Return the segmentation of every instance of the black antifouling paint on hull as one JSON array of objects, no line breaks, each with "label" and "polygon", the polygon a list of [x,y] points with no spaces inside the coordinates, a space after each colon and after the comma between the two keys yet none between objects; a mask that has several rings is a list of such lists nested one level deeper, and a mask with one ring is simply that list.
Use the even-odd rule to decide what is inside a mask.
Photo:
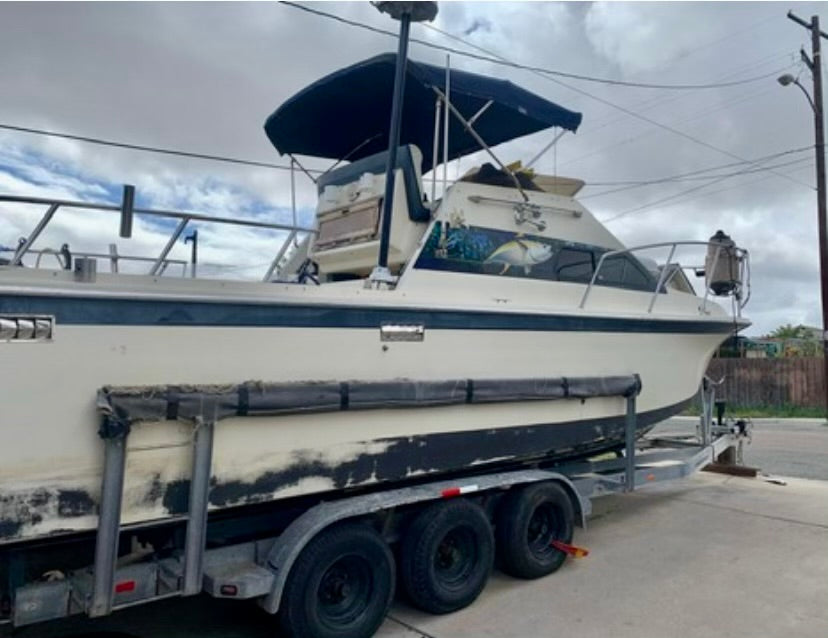
[{"label": "black antifouling paint on hull", "polygon": [[[437,433],[372,441],[387,444],[382,453],[363,454],[352,460],[332,465],[320,461],[313,450],[297,451],[293,464],[282,469],[266,472],[251,482],[212,480],[209,498],[210,506],[218,509],[280,500],[279,492],[290,488],[309,478],[325,478],[331,480],[333,491],[361,487],[382,488],[382,484],[429,479],[472,471],[481,473],[536,460],[546,462],[572,460],[623,446],[625,422],[623,415],[608,418],[458,432]],[[43,490],[35,490],[25,502],[16,499],[15,508],[4,508],[8,514],[0,519],[0,540],[10,541],[21,536],[26,525],[36,524],[42,520],[51,499]],[[164,484],[155,477],[148,484],[144,502],[150,504],[160,500],[170,517],[186,513],[189,490],[189,480],[174,481]],[[97,504],[91,495],[82,490],[69,490],[58,493],[58,517],[66,520],[66,531],[73,531],[69,519],[97,513]],[[659,422],[680,411],[693,399],[689,399],[667,407],[637,414],[637,434],[642,435]],[[14,516],[8,516],[9,509],[14,510]]]},{"label": "black antifouling paint on hull", "polygon": [[[375,443],[387,443],[387,448],[378,454],[363,454],[352,460],[331,466],[312,457],[312,451],[297,452],[294,463],[287,468],[264,473],[252,482],[232,481],[213,484],[208,499],[212,507],[221,508],[278,499],[278,492],[296,485],[306,478],[326,478],[331,480],[335,490],[359,486],[369,481],[384,482],[404,481],[411,478],[412,472],[420,480],[425,474],[432,477],[471,468],[482,471],[495,467],[533,460],[558,461],[580,458],[616,448],[624,443],[625,421],[624,416],[560,423],[444,433],[376,440]],[[186,513],[190,481],[183,480],[167,484],[163,503],[171,515]],[[637,415],[637,435],[643,435],[657,423],[680,411],[689,403],[689,399],[674,405]]]}]

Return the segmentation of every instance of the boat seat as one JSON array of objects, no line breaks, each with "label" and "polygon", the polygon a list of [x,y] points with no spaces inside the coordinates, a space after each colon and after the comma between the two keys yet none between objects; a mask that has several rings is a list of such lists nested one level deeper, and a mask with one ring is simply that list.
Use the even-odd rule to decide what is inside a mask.
[{"label": "boat seat", "polygon": [[[408,208],[409,219],[414,222],[428,222],[431,217],[431,211],[424,203],[421,173],[422,155],[418,148],[412,145],[403,145],[398,148],[396,163],[396,167],[402,170]],[[320,176],[317,182],[318,194],[322,194],[326,186],[342,186],[359,180],[362,175],[366,173],[381,175],[385,172],[388,160],[388,150],[360,159],[342,167],[330,171]]]}]

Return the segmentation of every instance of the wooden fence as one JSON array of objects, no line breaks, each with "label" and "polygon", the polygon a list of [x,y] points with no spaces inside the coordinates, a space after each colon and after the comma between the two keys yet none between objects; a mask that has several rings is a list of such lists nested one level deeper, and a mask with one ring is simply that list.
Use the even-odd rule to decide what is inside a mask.
[{"label": "wooden fence", "polygon": [[717,398],[723,398],[732,405],[747,406],[776,406],[820,407],[825,405],[824,392],[824,364],[822,358],[812,357],[758,359],[738,358],[718,358],[712,360],[707,373],[714,381],[725,377],[723,385],[717,388]]}]

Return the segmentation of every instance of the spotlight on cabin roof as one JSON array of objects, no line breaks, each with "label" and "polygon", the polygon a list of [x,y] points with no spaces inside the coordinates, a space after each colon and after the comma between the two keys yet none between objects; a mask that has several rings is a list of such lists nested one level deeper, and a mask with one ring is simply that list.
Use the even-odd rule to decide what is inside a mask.
[{"label": "spotlight on cabin roof", "polygon": [[409,14],[411,22],[432,21],[436,16],[438,11],[437,2],[429,1],[415,1],[411,2],[399,1],[381,1],[372,3],[379,11],[387,14],[395,20],[400,20],[404,14]]}]

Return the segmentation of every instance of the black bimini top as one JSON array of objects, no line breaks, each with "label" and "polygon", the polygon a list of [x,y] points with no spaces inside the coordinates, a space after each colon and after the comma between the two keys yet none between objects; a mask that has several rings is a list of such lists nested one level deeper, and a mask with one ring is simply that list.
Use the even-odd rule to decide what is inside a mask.
[{"label": "black bimini top", "polygon": [[[296,94],[276,110],[265,122],[265,133],[279,152],[335,159],[355,160],[387,150],[395,67],[396,54],[383,54],[330,74]],[[582,115],[563,108],[507,81],[452,69],[450,79],[450,102],[468,120],[491,100],[493,104],[474,122],[474,128],[486,143],[491,146],[552,127],[559,127],[575,132],[581,121]],[[445,91],[445,68],[408,60],[400,144],[414,144],[423,152],[423,172],[431,169],[436,94],[434,88]],[[480,146],[452,115],[447,156],[452,159],[480,150]],[[438,156],[442,158],[442,144]]]}]

